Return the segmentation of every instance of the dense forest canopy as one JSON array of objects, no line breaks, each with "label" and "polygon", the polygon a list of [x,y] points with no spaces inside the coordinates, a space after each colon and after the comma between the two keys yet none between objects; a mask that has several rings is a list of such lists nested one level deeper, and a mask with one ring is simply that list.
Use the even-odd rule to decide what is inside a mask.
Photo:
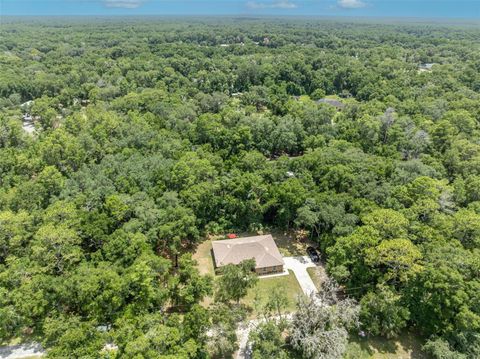
[{"label": "dense forest canopy", "polygon": [[[305,230],[326,255],[328,273],[342,285],[346,294],[360,303],[360,325],[369,334],[394,337],[408,327],[429,341],[426,347],[436,357],[448,351],[448,358],[480,358],[480,28],[434,24],[382,24],[320,20],[250,19],[39,19],[4,21],[0,28],[0,338],[39,337],[51,357],[200,358],[226,355],[215,351],[207,334],[215,328],[223,339],[231,337],[233,323],[225,318],[236,314],[219,302],[207,308],[199,303],[212,292],[212,278],[200,275],[189,254],[206,235],[277,228]],[[22,116],[33,121],[36,131],[32,135],[22,130]],[[104,351],[107,343],[116,343],[118,351]]]}]

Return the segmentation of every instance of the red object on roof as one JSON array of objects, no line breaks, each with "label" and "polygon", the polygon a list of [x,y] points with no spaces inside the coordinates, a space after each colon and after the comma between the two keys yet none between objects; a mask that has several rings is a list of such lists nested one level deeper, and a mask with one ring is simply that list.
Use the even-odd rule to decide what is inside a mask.
[{"label": "red object on roof", "polygon": [[237,235],[233,233],[229,233],[228,235],[227,233],[227,237],[230,239],[234,239],[237,238]]}]

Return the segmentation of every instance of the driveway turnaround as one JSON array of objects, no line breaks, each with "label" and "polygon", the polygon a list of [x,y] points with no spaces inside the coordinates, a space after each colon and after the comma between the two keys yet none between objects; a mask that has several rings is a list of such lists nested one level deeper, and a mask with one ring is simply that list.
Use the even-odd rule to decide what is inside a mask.
[{"label": "driveway turnaround", "polygon": [[305,295],[310,296],[317,293],[317,290],[306,268],[315,267],[317,266],[311,260],[308,256],[302,256],[298,257],[284,257],[285,268],[293,271]]}]

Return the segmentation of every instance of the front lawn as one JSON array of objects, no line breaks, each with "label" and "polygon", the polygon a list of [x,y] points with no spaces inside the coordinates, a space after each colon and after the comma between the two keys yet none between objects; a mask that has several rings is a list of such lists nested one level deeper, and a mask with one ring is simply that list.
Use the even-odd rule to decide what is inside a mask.
[{"label": "front lawn", "polygon": [[[289,275],[266,278],[259,277],[259,280],[257,284],[254,288],[250,289],[247,295],[241,302],[252,309],[252,317],[256,317],[261,314],[260,309],[267,301],[269,296],[273,289],[278,287],[281,288],[281,292],[286,294],[289,303],[286,309],[286,312],[292,312],[296,310],[296,304],[298,296],[303,294],[302,290],[293,272],[289,271]],[[254,303],[256,298],[258,299],[258,303]]]}]

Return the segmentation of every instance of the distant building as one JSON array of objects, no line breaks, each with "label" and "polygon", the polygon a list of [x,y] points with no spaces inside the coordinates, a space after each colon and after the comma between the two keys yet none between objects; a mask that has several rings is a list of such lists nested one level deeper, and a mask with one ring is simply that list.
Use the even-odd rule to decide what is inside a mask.
[{"label": "distant building", "polygon": [[35,132],[34,119],[30,114],[26,113],[22,116],[22,127],[24,131],[30,134],[32,134]]},{"label": "distant building", "polygon": [[326,98],[324,98],[319,100],[318,99],[317,103],[324,103],[333,106],[339,110],[339,111],[343,110],[346,106],[345,104],[338,100],[334,99]]},{"label": "distant building", "polygon": [[24,110],[26,110],[30,108],[34,103],[34,101],[32,100],[25,102],[20,105],[20,108]]},{"label": "distant building", "polygon": [[272,236],[266,235],[239,238],[224,240],[220,240],[212,242],[214,261],[216,270],[228,264],[238,264],[245,260],[251,259],[255,259],[256,263],[255,272],[260,275],[283,272],[284,261]]},{"label": "distant building", "polygon": [[433,67],[436,64],[434,63],[423,63],[419,65],[419,71],[421,72],[432,71]]}]

